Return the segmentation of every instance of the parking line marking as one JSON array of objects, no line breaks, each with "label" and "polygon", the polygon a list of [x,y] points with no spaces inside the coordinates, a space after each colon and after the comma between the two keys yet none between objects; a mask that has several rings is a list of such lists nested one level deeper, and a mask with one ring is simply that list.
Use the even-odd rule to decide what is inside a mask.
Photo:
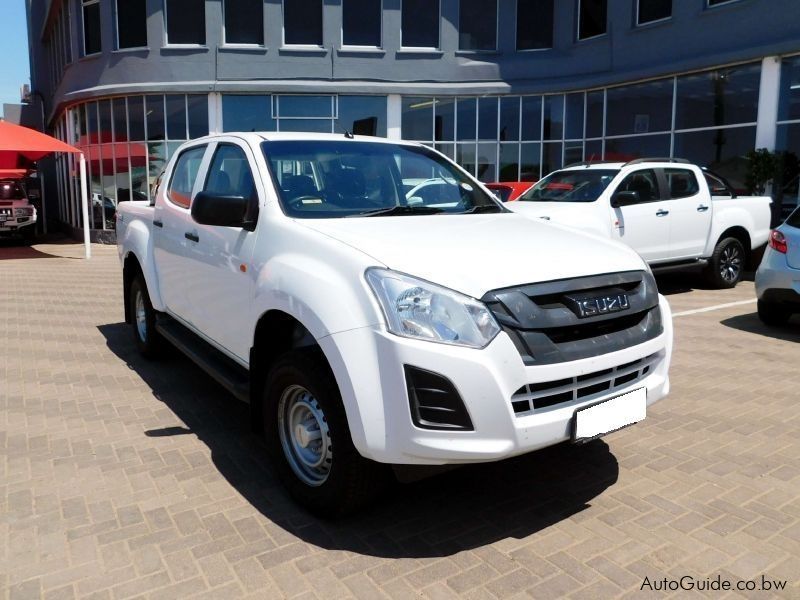
[{"label": "parking line marking", "polygon": [[757,302],[756,298],[747,300],[728,303],[697,309],[673,313],[672,317],[684,316],[708,312],[731,307],[749,304]]}]

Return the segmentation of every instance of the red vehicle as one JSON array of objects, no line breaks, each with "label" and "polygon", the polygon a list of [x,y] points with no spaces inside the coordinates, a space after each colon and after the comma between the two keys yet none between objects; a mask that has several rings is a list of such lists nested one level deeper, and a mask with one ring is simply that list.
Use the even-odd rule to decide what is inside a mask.
[{"label": "red vehicle", "polygon": [[530,181],[526,182],[508,182],[486,183],[486,187],[496,194],[503,202],[515,201],[516,200],[536,183],[535,181]]}]

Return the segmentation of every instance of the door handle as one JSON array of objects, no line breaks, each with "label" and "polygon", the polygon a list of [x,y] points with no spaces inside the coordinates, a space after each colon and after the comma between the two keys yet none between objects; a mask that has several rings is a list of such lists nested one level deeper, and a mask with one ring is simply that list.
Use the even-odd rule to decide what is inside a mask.
[{"label": "door handle", "polygon": [[708,210],[709,208],[709,206],[704,205],[700,205],[697,207],[697,211],[700,212],[704,212]]},{"label": "door handle", "polygon": [[661,209],[654,214],[659,217],[665,216],[669,214],[669,211]]},{"label": "door handle", "polygon": [[159,220],[154,220],[153,223],[154,226],[161,228],[163,228],[163,222]]},{"label": "door handle", "polygon": [[196,234],[191,232],[187,232],[184,234],[185,238],[191,241],[195,242],[199,242],[199,235]]}]

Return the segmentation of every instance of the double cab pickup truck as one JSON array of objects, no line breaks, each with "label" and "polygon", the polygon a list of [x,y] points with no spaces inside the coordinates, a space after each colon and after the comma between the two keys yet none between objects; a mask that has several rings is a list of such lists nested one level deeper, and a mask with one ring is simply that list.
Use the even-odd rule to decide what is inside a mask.
[{"label": "double cab pickup truck", "polygon": [[[643,420],[648,406],[668,394],[672,333],[671,312],[644,260],[626,246],[511,212],[475,179],[438,152],[421,145],[351,135],[244,133],[211,136],[184,143],[168,162],[152,202],[122,202],[116,214],[119,255],[123,265],[125,314],[141,354],[155,358],[165,341],[175,345],[237,397],[249,403],[254,424],[263,432],[275,469],[293,497],[317,514],[340,515],[371,499],[392,474],[389,465],[440,465],[495,461],[566,441],[582,442]],[[438,204],[425,204],[408,191],[419,181],[437,180],[451,189]]]},{"label": "double cab pickup truck", "polygon": [[28,240],[34,239],[36,233],[37,213],[35,207],[30,203],[24,190],[17,180],[0,180],[0,236],[20,236]]},{"label": "double cab pickup truck", "polygon": [[758,253],[768,242],[772,214],[770,197],[739,197],[723,179],[681,159],[638,159],[627,163],[596,163],[582,164],[554,172],[544,178],[509,207],[520,214],[556,222],[623,242],[638,252],[655,270],[703,268],[708,282],[715,288],[730,288],[737,284],[747,266],[757,264]]}]

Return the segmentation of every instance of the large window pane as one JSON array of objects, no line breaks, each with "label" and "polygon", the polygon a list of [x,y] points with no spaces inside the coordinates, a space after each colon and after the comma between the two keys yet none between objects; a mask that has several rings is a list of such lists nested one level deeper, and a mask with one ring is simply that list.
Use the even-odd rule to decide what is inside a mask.
[{"label": "large window pane", "polygon": [[356,135],[369,135],[386,137],[386,119],[387,107],[386,96],[338,96],[338,119],[335,125],[335,132],[341,132],[348,131]]},{"label": "large window pane", "polygon": [[643,136],[621,138],[607,139],[606,144],[605,159],[609,160],[625,162],[638,158],[653,157],[669,157],[670,147],[670,134],[663,135]]},{"label": "large window pane", "polygon": [[564,99],[563,95],[544,96],[544,134],[543,139],[548,140],[558,140],[562,139],[563,129]]},{"label": "large window pane", "polygon": [[562,168],[562,143],[543,143],[542,170],[542,175],[543,177],[556,170]]},{"label": "large window pane", "polygon": [[605,34],[607,30],[607,0],[579,0],[579,20],[578,39],[585,39]]},{"label": "large window pane", "polygon": [[402,106],[401,129],[403,139],[408,140],[428,141],[433,139],[433,111],[434,99],[422,97],[404,97],[402,100]]},{"label": "large window pane", "polygon": [[232,44],[250,44],[263,45],[264,41],[263,16],[263,0],[224,0],[225,43]]},{"label": "large window pane", "polygon": [[89,55],[101,52],[101,31],[100,8],[99,0],[83,0],[82,7],[82,15],[84,50],[84,55]]},{"label": "large window pane", "polygon": [[524,96],[522,99],[522,140],[527,141],[541,141],[542,100],[542,96]]},{"label": "large window pane", "polygon": [[166,95],[166,109],[167,137],[171,140],[185,140],[187,127],[186,116],[186,99],[184,95]]},{"label": "large window pane", "polygon": [[566,98],[565,113],[566,117],[565,130],[565,139],[582,139],[584,136],[584,93],[580,92],[578,93],[568,94]]},{"label": "large window pane", "polygon": [[601,161],[603,157],[602,154],[602,140],[594,140],[585,142],[584,160],[588,162],[594,162]]},{"label": "large window pane", "polygon": [[476,147],[475,143],[470,143],[466,144],[456,144],[456,162],[472,175],[476,175]]},{"label": "large window pane", "polygon": [[512,97],[504,97],[500,99],[500,113],[499,140],[503,141],[519,140],[520,115],[520,97],[510,96]]},{"label": "large window pane", "polygon": [[88,144],[96,144],[100,142],[99,127],[97,108],[97,102],[93,102],[86,105],[86,112],[88,136]]},{"label": "large window pane", "polygon": [[193,139],[207,135],[209,134],[208,115],[208,96],[204,95],[188,95],[187,100],[189,138]]},{"label": "large window pane", "polygon": [[457,138],[459,141],[476,140],[476,118],[477,102],[475,98],[457,98]]},{"label": "large window pane", "polygon": [[493,182],[497,181],[497,142],[491,143],[478,143],[478,149],[477,172],[478,179],[483,182]]},{"label": "large window pane", "polygon": [[453,141],[455,133],[455,99],[449,98],[437,98],[434,106],[435,118],[435,139],[440,140]]},{"label": "large window pane", "polygon": [[405,47],[424,48],[439,48],[439,0],[402,0],[401,34],[402,38],[401,45]]},{"label": "large window pane", "polygon": [[800,119],[800,56],[796,56],[791,58],[787,58],[782,61],[781,74],[781,87],[778,120],[795,120]]},{"label": "large window pane", "polygon": [[732,67],[704,73],[679,77],[677,86],[676,129],[707,127],[752,122],[757,120],[758,103],[760,80],[760,64],[752,64]]},{"label": "large window pane", "polygon": [[109,100],[103,100],[98,103],[99,115],[99,121],[100,125],[99,130],[99,142],[103,144],[109,143],[113,141],[112,128],[111,104]]},{"label": "large window pane", "polygon": [[121,49],[143,47],[147,47],[147,23],[146,0],[116,0],[117,47]]},{"label": "large window pane", "polygon": [[530,144],[521,144],[520,181],[536,181],[540,178],[541,160],[541,151],[539,142]]},{"label": "large window pane", "polygon": [[343,0],[342,12],[343,10],[342,37],[343,46],[364,46],[377,47],[381,45],[381,26],[382,4],[381,0]]},{"label": "large window pane", "polygon": [[333,115],[333,96],[322,96],[304,95],[302,96],[284,95],[277,97],[278,105],[278,118],[292,117],[303,118],[331,118]]},{"label": "large window pane", "polygon": [[496,50],[497,23],[497,0],[460,0],[459,7],[459,50]]},{"label": "large window pane", "polygon": [[127,119],[127,115],[126,102],[125,98],[116,98],[112,100],[113,114],[114,141],[119,142],[123,142],[128,140]]},{"label": "large window pane", "polygon": [[223,94],[222,99],[222,122],[224,132],[242,131],[246,132],[255,131],[276,131],[276,124],[272,117],[271,104],[271,96],[253,95],[233,95]]},{"label": "large window pane", "polygon": [[517,19],[516,46],[517,50],[526,50],[551,48],[553,41],[554,9],[554,0],[517,0]]},{"label": "large window pane", "polygon": [[311,45],[322,46],[322,0],[283,0],[284,43],[290,45]]},{"label": "large window pane", "polygon": [[489,97],[479,99],[479,108],[478,117],[479,121],[478,128],[478,139],[483,140],[489,140],[496,141],[498,138],[498,99],[495,97]]},{"label": "large window pane", "polygon": [[567,166],[582,162],[583,160],[583,142],[565,142],[564,155],[564,165]]},{"label": "large window pane", "polygon": [[147,132],[147,137],[148,141],[164,140],[165,138],[164,96],[145,96]]},{"label": "large window pane", "polygon": [[781,200],[783,205],[795,206],[800,204],[800,162],[798,158],[800,154],[800,124],[789,124],[787,125],[779,125],[777,131],[777,141],[776,146],[778,150],[783,151],[783,167],[781,180],[776,191],[782,196]]},{"label": "large window pane", "polygon": [[638,24],[643,24],[668,18],[672,15],[672,0],[638,0],[638,7],[637,20]]},{"label": "large window pane", "polygon": [[127,98],[128,107],[129,129],[129,139],[132,141],[141,141],[145,140],[144,114],[144,102],[142,96],[131,96]]},{"label": "large window pane", "polygon": [[205,44],[206,40],[205,27],[205,0],[165,0],[167,12],[167,44]]},{"label": "large window pane", "polygon": [[519,155],[520,145],[516,143],[502,143],[499,147],[499,174],[498,181],[519,181]]},{"label": "large window pane", "polygon": [[284,119],[279,121],[279,131],[303,132],[320,133],[333,133],[332,127],[333,121],[330,119]]},{"label": "large window pane", "polygon": [[604,106],[604,91],[587,92],[586,127],[586,137],[590,138],[603,136]]},{"label": "large window pane", "polygon": [[621,135],[662,131],[669,131],[671,127],[673,96],[673,79],[668,79],[617,88],[607,89],[607,112],[606,135]]},{"label": "large window pane", "polygon": [[728,179],[735,189],[746,189],[745,178],[748,162],[746,156],[755,146],[755,126],[747,127],[722,129],[693,132],[675,134],[675,147],[674,156],[687,159],[696,164],[707,167]]}]

